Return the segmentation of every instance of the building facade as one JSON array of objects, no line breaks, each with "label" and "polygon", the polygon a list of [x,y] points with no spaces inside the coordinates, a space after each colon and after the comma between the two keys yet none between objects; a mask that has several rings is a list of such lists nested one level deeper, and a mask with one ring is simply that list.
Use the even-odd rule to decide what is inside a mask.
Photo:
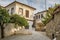
[{"label": "building facade", "polygon": [[[36,10],[36,9],[32,7],[25,4],[21,3],[17,1],[15,1],[11,3],[4,7],[2,5],[1,7],[5,8],[9,13],[11,15],[16,14],[21,16],[22,17],[23,17],[28,21],[29,25],[29,29],[32,30],[33,20],[34,11]],[[15,33],[15,31],[18,31],[19,29],[16,30],[14,27],[14,24],[10,23],[5,27],[4,25],[5,29],[4,27],[4,36],[9,36]],[[0,39],[1,37],[1,27],[0,29]]]},{"label": "building facade", "polygon": [[36,9],[32,7],[22,3],[15,1],[11,3],[5,7],[8,11],[10,15],[15,14],[17,14],[21,16],[22,17],[26,18],[28,20],[29,26],[31,29],[33,22],[33,20],[34,10],[36,10]]},{"label": "building facade", "polygon": [[42,30],[41,26],[44,24],[42,23],[43,17],[45,17],[47,10],[43,11],[42,11],[35,14],[34,18],[35,22],[35,26],[36,30]]}]

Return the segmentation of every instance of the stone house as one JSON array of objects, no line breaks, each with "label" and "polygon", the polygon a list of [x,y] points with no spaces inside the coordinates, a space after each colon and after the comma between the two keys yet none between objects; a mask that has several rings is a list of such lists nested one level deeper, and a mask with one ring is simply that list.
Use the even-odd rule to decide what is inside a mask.
[{"label": "stone house", "polygon": [[[10,15],[15,14],[17,14],[21,16],[22,17],[23,17],[28,21],[29,25],[29,29],[32,30],[33,18],[34,12],[36,9],[28,5],[21,3],[17,1],[15,1],[11,3],[4,7],[5,9],[6,7],[6,9],[9,13]],[[4,30],[5,32],[5,36],[9,36],[9,35],[13,34],[15,29],[14,28],[14,24],[9,23],[8,26],[6,26]],[[2,7],[3,7],[3,6],[2,5]],[[14,29],[14,30],[13,31],[13,29]]]},{"label": "stone house", "polygon": [[25,4],[21,3],[17,1],[15,1],[11,3],[4,7],[8,10],[8,11],[10,15],[13,14],[17,14],[21,16],[22,17],[26,18],[29,24],[30,29],[31,28],[33,23],[33,18],[34,12],[36,9],[32,7]]},{"label": "stone house", "polygon": [[51,39],[56,38],[56,40],[60,40],[60,4],[59,7],[58,5],[54,11],[54,13],[52,13],[52,17],[53,15],[52,19],[48,20],[50,21],[46,24],[46,31],[47,37],[48,35]]},{"label": "stone house", "polygon": [[38,30],[43,30],[44,28],[40,26],[43,26],[42,19],[43,21],[43,17],[47,16],[46,15],[47,10],[46,10],[44,11],[43,11],[36,13],[34,17],[35,23],[35,29]]}]

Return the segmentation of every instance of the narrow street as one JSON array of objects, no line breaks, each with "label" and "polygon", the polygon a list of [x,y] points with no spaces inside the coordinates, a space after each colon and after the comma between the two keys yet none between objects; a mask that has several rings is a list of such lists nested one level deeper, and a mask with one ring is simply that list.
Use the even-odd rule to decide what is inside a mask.
[{"label": "narrow street", "polygon": [[42,32],[32,31],[32,35],[16,35],[4,38],[5,39],[0,39],[3,40],[51,40],[43,33],[45,32]]}]

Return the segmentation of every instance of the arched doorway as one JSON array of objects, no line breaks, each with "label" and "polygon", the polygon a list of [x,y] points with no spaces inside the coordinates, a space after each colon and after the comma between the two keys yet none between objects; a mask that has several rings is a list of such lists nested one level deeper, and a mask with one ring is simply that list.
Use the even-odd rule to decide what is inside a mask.
[{"label": "arched doorway", "polygon": [[34,30],[33,26],[32,28],[33,22],[34,21],[28,21],[29,25],[29,30]]}]

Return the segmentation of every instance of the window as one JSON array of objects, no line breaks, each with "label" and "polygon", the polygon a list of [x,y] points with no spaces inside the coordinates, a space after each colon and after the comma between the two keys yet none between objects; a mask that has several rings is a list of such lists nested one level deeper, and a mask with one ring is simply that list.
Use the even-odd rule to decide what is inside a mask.
[{"label": "window", "polygon": [[40,20],[40,16],[39,14],[39,18]]},{"label": "window", "polygon": [[41,14],[41,18],[43,18],[43,14]]},{"label": "window", "polygon": [[30,11],[26,10],[26,17],[29,17],[29,12]]},{"label": "window", "polygon": [[7,10],[8,12],[9,14],[9,9]]},{"label": "window", "polygon": [[36,19],[38,19],[38,16],[36,14]]},{"label": "window", "polygon": [[23,15],[23,9],[21,8],[20,7],[18,13],[21,15]]},{"label": "window", "polygon": [[9,8],[8,11],[9,13]]},{"label": "window", "polygon": [[14,8],[11,8],[11,14],[15,13],[14,12]]}]

